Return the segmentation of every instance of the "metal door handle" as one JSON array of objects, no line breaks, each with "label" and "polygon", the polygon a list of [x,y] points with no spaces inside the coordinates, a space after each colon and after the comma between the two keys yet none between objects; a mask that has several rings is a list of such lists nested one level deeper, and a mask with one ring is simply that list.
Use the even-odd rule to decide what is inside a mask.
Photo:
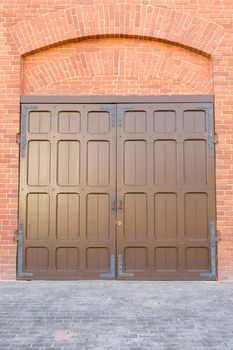
[{"label": "metal door handle", "polygon": [[121,194],[118,198],[118,204],[119,202],[118,210],[122,210],[123,206],[123,198]]},{"label": "metal door handle", "polygon": [[112,207],[111,209],[113,213],[116,211],[115,197],[115,195],[112,195],[111,199]]}]

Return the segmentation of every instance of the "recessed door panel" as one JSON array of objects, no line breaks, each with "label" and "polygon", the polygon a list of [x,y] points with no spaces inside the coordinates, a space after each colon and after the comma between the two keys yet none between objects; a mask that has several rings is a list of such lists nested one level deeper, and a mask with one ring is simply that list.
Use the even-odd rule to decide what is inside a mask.
[{"label": "recessed door panel", "polygon": [[185,196],[185,234],[187,238],[195,240],[202,239],[208,239],[208,199],[206,193],[187,193]]},{"label": "recessed door panel", "polygon": [[79,270],[79,250],[78,248],[68,247],[60,247],[56,249],[56,266],[57,270],[65,271],[67,272],[72,271]]},{"label": "recessed door panel", "polygon": [[110,261],[109,260],[110,256],[109,251],[107,248],[100,247],[96,248],[92,247],[94,248],[89,248],[87,249],[86,260],[86,264],[87,270],[91,271],[104,272],[108,272],[109,268]]},{"label": "recessed door panel", "polygon": [[157,133],[173,133],[176,131],[176,127],[177,119],[176,111],[170,110],[155,110],[154,113],[153,117],[154,119],[154,131]]},{"label": "recessed door panel", "polygon": [[28,128],[28,132],[32,134],[46,134],[50,133],[51,129],[51,113],[48,111],[30,111],[29,114]]},{"label": "recessed door panel", "polygon": [[26,236],[28,240],[46,240],[49,238],[50,224],[50,199],[48,194],[42,193],[31,193],[27,195],[26,204],[27,215],[26,230]]},{"label": "recessed door panel", "polygon": [[88,114],[88,121],[87,119],[88,127],[88,132],[92,134],[108,134],[110,130],[110,121],[111,115],[110,117],[110,112],[104,111],[90,111]]},{"label": "recessed door panel", "polygon": [[185,140],[184,145],[184,177],[186,185],[205,185],[207,181],[207,168],[206,155],[207,151],[206,146],[206,140]]},{"label": "recessed door panel", "polygon": [[59,133],[66,134],[73,134],[78,133],[80,132],[81,124],[81,116],[79,111],[60,111],[58,115],[58,129]]},{"label": "recessed door panel", "polygon": [[125,185],[133,186],[146,185],[147,179],[147,151],[146,142],[143,140],[126,140],[124,146],[124,179]]},{"label": "recessed door panel", "polygon": [[177,195],[174,193],[156,193],[154,200],[154,218],[155,238],[160,239],[166,240],[173,239],[178,239],[178,222]]},{"label": "recessed door panel", "polygon": [[28,177],[28,186],[46,186],[50,184],[50,178],[51,156],[51,145],[49,141],[39,141],[33,140],[28,143],[28,169],[27,173]]},{"label": "recessed door panel", "polygon": [[146,115],[145,111],[128,111],[124,113],[124,129],[126,133],[132,133],[134,134],[138,133],[142,134],[141,133],[145,134],[147,128],[146,119]]},{"label": "recessed door panel", "polygon": [[64,141],[62,140],[58,142],[57,147],[58,166],[57,171],[58,185],[63,186],[75,186],[79,185],[80,169],[80,142],[76,141]]},{"label": "recessed door panel", "polygon": [[87,200],[87,238],[92,239],[97,239],[95,240],[101,239],[108,240],[110,236],[110,224],[109,220],[110,208],[110,199],[108,194],[94,193],[88,195]]},{"label": "recessed door panel", "polygon": [[157,271],[162,271],[166,272],[171,271],[177,271],[178,265],[178,249],[173,247],[158,247],[156,248],[155,249],[155,267]]},{"label": "recessed door panel", "polygon": [[56,230],[58,239],[67,241],[79,239],[80,231],[80,198],[79,194],[73,193],[59,193],[57,196],[57,206],[56,210],[57,218],[57,225]]},{"label": "recessed door panel", "polygon": [[176,147],[177,149],[176,141],[172,140],[158,140],[154,142],[154,177],[155,185],[164,185],[162,186],[176,185],[177,181],[177,152]]},{"label": "recessed door panel", "polygon": [[136,240],[145,239],[147,234],[147,196],[142,193],[126,193],[124,197],[124,215],[125,213],[124,226],[125,238],[129,240],[131,239]]},{"label": "recessed door panel", "polygon": [[87,149],[87,184],[90,186],[108,186],[110,182],[110,143],[105,141],[89,141]]}]

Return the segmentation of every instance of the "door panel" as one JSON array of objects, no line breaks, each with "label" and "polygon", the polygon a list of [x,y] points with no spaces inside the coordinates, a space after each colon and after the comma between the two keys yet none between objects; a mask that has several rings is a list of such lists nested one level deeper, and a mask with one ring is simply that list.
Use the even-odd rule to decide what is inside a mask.
[{"label": "door panel", "polygon": [[68,186],[66,187],[74,186],[78,186],[80,182],[80,141],[72,141],[59,141],[57,145],[57,184],[60,186]]},{"label": "door panel", "polygon": [[88,186],[100,187],[105,186],[110,186],[110,141],[103,141],[97,140],[99,141],[89,141],[87,147],[87,182]]},{"label": "door panel", "polygon": [[154,184],[157,185],[167,186],[169,185],[173,186],[177,184],[177,142],[174,140],[155,140],[154,143]]},{"label": "door panel", "polygon": [[19,221],[24,227],[23,260],[23,272],[32,274],[31,279],[91,279],[103,278],[163,280],[188,279],[194,280],[212,278],[210,230],[215,219],[215,195],[214,158],[210,151],[210,137],[208,108],[198,103],[135,103],[131,104],[42,104],[35,106],[26,106],[22,125],[26,125],[26,153],[21,152],[20,173],[20,200]]}]

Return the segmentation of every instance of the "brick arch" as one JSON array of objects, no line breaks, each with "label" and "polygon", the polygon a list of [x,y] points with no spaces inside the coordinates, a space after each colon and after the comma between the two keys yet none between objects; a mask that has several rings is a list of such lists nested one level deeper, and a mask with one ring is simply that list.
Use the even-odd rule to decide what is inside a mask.
[{"label": "brick arch", "polygon": [[172,9],[148,5],[124,4],[101,4],[97,5],[78,5],[75,7],[61,10],[23,21],[9,28],[19,53],[22,55],[57,44],[85,38],[100,37],[128,36],[132,37],[163,41],[186,47],[209,57],[211,57],[223,38],[223,27],[190,14],[178,12]]},{"label": "brick arch", "polygon": [[[159,42],[154,42],[136,39],[106,39],[89,40],[67,44],[23,57],[23,94],[39,94],[43,93],[58,94],[64,91],[68,94],[77,93],[77,86],[80,95],[83,91],[87,94],[99,93],[101,88],[105,91],[107,85],[110,93],[126,92],[129,88],[131,92],[140,90],[140,94],[154,92],[159,93],[167,91],[172,92],[177,92],[204,94],[212,93],[212,83],[210,62],[208,58],[193,53],[188,50]],[[122,92],[122,85],[125,90]]]}]

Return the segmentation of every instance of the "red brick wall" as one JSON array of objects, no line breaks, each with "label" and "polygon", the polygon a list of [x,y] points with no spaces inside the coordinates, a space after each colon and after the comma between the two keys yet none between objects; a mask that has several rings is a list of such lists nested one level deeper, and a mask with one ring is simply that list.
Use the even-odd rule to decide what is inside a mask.
[{"label": "red brick wall", "polygon": [[0,279],[14,279],[16,263],[16,244],[13,240],[17,226],[18,196],[18,147],[15,142],[15,136],[19,129],[19,94],[62,94],[80,95],[105,94],[215,94],[215,111],[216,131],[219,135],[219,143],[216,148],[217,229],[222,239],[218,246],[218,266],[220,279],[233,279],[233,105],[233,6],[230,0],[159,0],[126,0],[126,4],[116,0],[46,0],[42,2],[38,0],[4,0],[0,7],[0,46],[1,50],[0,63],[0,122],[0,151]]}]

